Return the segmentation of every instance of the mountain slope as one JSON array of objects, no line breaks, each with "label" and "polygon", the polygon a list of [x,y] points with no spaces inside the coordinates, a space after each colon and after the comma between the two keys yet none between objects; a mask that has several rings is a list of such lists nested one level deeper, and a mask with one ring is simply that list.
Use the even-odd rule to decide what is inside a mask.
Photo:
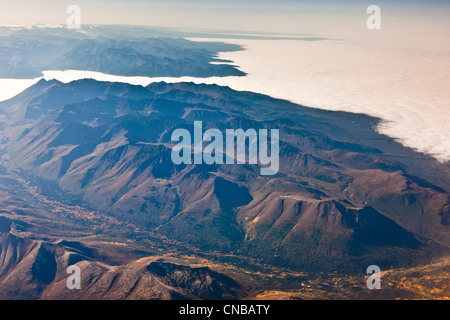
[{"label": "mountain slope", "polygon": [[148,32],[144,36],[129,37],[137,28],[128,27],[130,33],[126,36],[120,36],[100,27],[90,27],[88,32],[80,32],[62,27],[60,28],[33,28],[21,30],[9,30],[6,35],[0,35],[0,77],[20,79],[41,77],[41,72],[48,70],[84,70],[101,72],[120,76],[169,76],[173,77],[188,76],[200,77],[223,76],[241,76],[246,75],[234,66],[225,63],[230,62],[216,58],[218,51],[234,51],[241,50],[240,46],[230,44],[218,43],[202,44],[180,38],[157,35]]},{"label": "mountain slope", "polygon": [[[157,257],[145,258],[120,266],[112,266],[95,260],[92,255],[93,250],[77,242],[61,241],[50,243],[25,239],[16,236],[8,232],[3,228],[0,234],[0,299],[133,299],[236,299],[240,287],[233,279],[213,271],[206,267],[192,267],[173,263]],[[81,268],[81,290],[68,290],[67,285],[67,280],[69,276],[66,272],[67,268],[75,264]]]},{"label": "mountain slope", "polygon": [[[214,251],[260,258],[269,263],[293,268],[338,269],[351,272],[375,259],[381,266],[412,264],[448,251],[449,233],[449,167],[426,156],[422,156],[375,132],[372,126],[378,121],[367,116],[310,109],[272,98],[213,85],[155,83],[146,87],[82,80],[67,84],[41,81],[17,97],[0,105],[10,116],[5,125],[15,130],[6,130],[11,168],[16,167],[34,176],[55,182],[68,193],[81,198],[96,210],[139,227],[207,252]],[[280,129],[280,169],[275,176],[260,176],[258,165],[175,165],[171,160],[171,133],[177,128],[185,128],[192,132],[194,120],[203,120],[203,129],[216,128],[223,132],[227,129]],[[40,112],[31,117],[22,111],[34,105],[40,101]],[[61,101],[55,90],[65,93]]]}]

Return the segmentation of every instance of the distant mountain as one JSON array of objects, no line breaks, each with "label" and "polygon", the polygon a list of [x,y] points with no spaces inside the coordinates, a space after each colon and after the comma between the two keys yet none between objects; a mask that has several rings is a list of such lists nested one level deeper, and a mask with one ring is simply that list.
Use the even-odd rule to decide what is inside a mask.
[{"label": "distant mountain", "polygon": [[[67,84],[42,80],[15,98],[1,103],[0,108],[9,114],[3,123],[8,157],[7,168],[56,184],[69,195],[77,197],[102,214],[124,222],[204,253],[214,252],[258,259],[269,264],[300,270],[339,270],[343,272],[353,272],[374,263],[383,266],[411,265],[449,251],[450,230],[449,167],[404,147],[373,129],[378,120],[364,115],[310,109],[266,96],[213,85],[155,83],[146,87],[86,80],[75,81]],[[192,132],[194,120],[203,120],[204,129],[280,129],[280,171],[274,176],[260,176],[258,165],[175,165],[171,160],[171,133],[178,128],[185,128]]]},{"label": "distant mountain", "polygon": [[41,76],[41,72],[47,70],[79,70],[96,71],[115,75],[130,76],[168,76],[172,77],[189,76],[197,77],[226,76],[241,76],[246,75],[234,66],[227,64],[219,64],[230,62],[216,58],[218,51],[233,51],[240,50],[240,46],[220,43],[199,43],[173,37],[121,37],[115,33],[99,28],[91,37],[88,33],[83,33],[63,28],[55,29],[38,29],[9,31],[7,35],[0,35],[0,78],[33,78]]}]

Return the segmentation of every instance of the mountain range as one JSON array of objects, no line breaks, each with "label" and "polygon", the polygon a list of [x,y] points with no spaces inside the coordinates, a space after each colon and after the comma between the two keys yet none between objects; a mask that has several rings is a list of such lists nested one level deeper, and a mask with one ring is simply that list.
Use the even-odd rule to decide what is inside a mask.
[{"label": "mountain range", "polygon": [[[450,234],[449,167],[425,155],[420,154],[377,132],[375,128],[379,120],[365,115],[313,109],[254,93],[235,91],[227,87],[186,83],[153,83],[145,87],[86,79],[67,83],[42,80],[12,99],[0,103],[0,125],[2,129],[0,175],[2,180],[0,221],[2,242],[0,273],[0,284],[7,297],[51,298],[58,296],[69,298],[237,298],[245,286],[245,282],[236,283],[228,276],[182,261],[171,260],[187,255],[225,265],[232,264],[246,270],[257,270],[262,266],[295,272],[336,272],[355,275],[374,263],[384,269],[415,266],[449,254]],[[275,176],[260,176],[259,165],[213,164],[175,165],[171,160],[171,132],[182,127],[193,133],[195,120],[201,120],[205,129],[280,129],[280,169]],[[64,294],[63,271],[71,263],[79,263],[89,276],[82,292],[77,297]],[[145,293],[137,288],[143,283],[159,283],[151,293]],[[210,279],[215,285],[197,288],[198,279]],[[184,279],[171,279],[173,270],[181,270]],[[22,288],[20,296],[12,287]]]},{"label": "mountain range", "polygon": [[[198,77],[225,76],[242,76],[246,74],[227,61],[217,58],[218,52],[242,50],[240,46],[230,44],[211,42],[206,43],[189,41],[185,39],[174,37],[152,37],[141,35],[134,37],[120,35],[112,30],[97,28],[88,32],[81,32],[64,28],[36,28],[14,30],[0,27],[0,77],[17,79],[28,78],[36,78],[42,76],[42,72],[48,70],[88,70],[123,76],[173,77],[188,76]],[[133,28],[130,32],[135,32]]]}]

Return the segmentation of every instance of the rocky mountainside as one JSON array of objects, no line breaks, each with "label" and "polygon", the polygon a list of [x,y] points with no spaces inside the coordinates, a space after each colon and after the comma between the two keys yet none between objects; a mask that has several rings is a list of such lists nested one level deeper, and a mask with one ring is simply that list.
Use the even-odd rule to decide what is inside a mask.
[{"label": "rocky mountainside", "polygon": [[[76,241],[59,240],[52,242],[33,240],[14,235],[11,231],[11,226],[14,222],[2,216],[0,216],[0,299],[78,299],[115,299],[119,300],[130,299],[134,300],[147,299],[236,299],[240,286],[232,279],[222,274],[213,271],[206,267],[180,265],[158,257],[143,258],[120,266],[114,266],[96,260],[99,256],[96,250]],[[80,290],[69,290],[67,286],[69,275],[66,271],[68,267],[75,264],[81,268],[81,279]]]},{"label": "rocky mountainside", "polygon": [[[394,266],[415,264],[447,252],[450,238],[449,167],[407,148],[376,132],[374,128],[379,120],[363,115],[311,109],[258,94],[234,91],[226,87],[208,85],[155,83],[147,87],[83,80],[67,83],[43,80],[11,100],[0,103],[2,127],[4,160],[6,168],[37,179],[53,193],[57,188],[64,195],[75,197],[104,216],[113,218],[203,252],[216,252],[254,258],[269,264],[301,270],[338,270],[342,272],[353,272],[371,264]],[[225,133],[226,129],[280,129],[280,169],[275,176],[260,176],[259,165],[183,165],[175,165],[171,160],[171,133],[179,127],[194,132],[193,121],[203,121],[204,130],[214,127]]]}]

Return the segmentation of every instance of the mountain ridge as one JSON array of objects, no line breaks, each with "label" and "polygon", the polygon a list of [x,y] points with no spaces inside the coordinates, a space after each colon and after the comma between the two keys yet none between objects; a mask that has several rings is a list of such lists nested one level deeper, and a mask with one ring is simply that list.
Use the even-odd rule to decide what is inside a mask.
[{"label": "mountain ridge", "polygon": [[[10,135],[9,153],[15,166],[36,176],[51,180],[68,192],[80,197],[94,208],[148,230],[207,251],[216,250],[263,258],[266,263],[297,268],[342,268],[350,272],[371,259],[402,264],[397,255],[407,264],[444,252],[449,235],[446,223],[449,213],[447,188],[441,188],[410,173],[410,162],[404,162],[402,155],[411,152],[363,125],[377,122],[367,116],[310,109],[265,96],[213,85],[155,83],[145,87],[84,80],[66,84],[42,81],[14,99],[0,104],[0,109],[5,106],[19,114],[35,102],[50,99],[54,93],[42,90],[42,86],[61,88],[69,99],[51,109],[43,108],[37,116],[11,117],[5,124],[16,128]],[[223,131],[229,128],[280,128],[280,172],[272,178],[260,177],[256,165],[174,165],[170,159],[171,148],[170,133],[180,126],[192,132],[193,111],[209,117],[203,121],[205,128],[217,128]],[[418,157],[416,168],[420,168],[425,160],[437,167],[434,159]],[[329,221],[328,227],[307,223],[311,220]],[[439,182],[446,175],[444,171],[433,179]],[[394,150],[398,155],[385,156],[386,150]],[[385,256],[376,253],[375,248],[384,248]],[[358,138],[353,137],[353,130],[361,130]],[[385,228],[393,230],[391,235],[382,233]],[[379,227],[371,230],[372,223]],[[349,129],[347,123],[354,123]]]}]

